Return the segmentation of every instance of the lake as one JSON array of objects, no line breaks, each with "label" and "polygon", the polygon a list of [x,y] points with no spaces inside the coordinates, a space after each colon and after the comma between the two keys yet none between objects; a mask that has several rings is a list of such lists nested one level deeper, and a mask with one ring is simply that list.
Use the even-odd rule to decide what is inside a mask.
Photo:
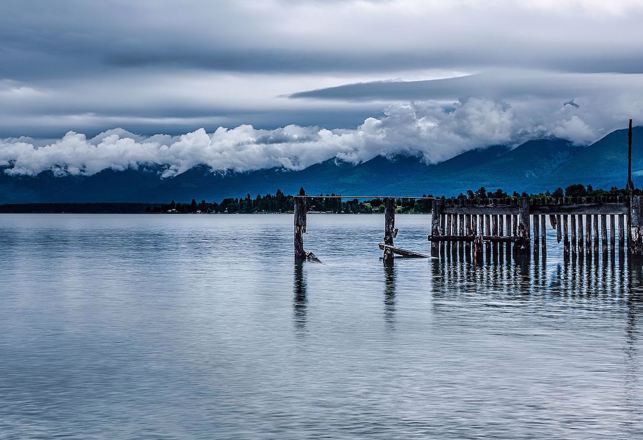
[{"label": "lake", "polygon": [[[161,439],[185,438],[212,439],[392,438],[421,439],[506,438],[630,439],[643,436],[643,294],[640,264],[616,257],[566,260],[551,234],[548,255],[520,262],[498,258],[475,264],[456,255],[435,259],[397,260],[393,268],[383,268],[377,244],[383,236],[383,215],[309,215],[305,246],[324,263],[293,264],[292,215],[0,215],[0,439],[52,438]],[[396,244],[428,254],[429,215],[398,215]]]}]

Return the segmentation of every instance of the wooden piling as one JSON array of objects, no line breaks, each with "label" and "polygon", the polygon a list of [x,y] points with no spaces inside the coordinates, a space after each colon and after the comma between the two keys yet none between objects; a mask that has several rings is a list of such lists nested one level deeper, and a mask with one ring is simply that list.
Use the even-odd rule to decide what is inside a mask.
[{"label": "wooden piling", "polygon": [[[444,206],[444,200],[440,199],[435,199],[437,200],[433,200],[432,207],[432,223],[431,234],[434,236],[441,236],[440,219],[441,219]],[[431,246],[431,252],[432,256],[437,256],[439,253],[439,242],[432,241]]]},{"label": "wooden piling", "polygon": [[602,251],[603,253],[607,251],[608,246],[607,245],[607,217],[605,214],[601,214],[601,245]]},{"label": "wooden piling", "polygon": [[564,254],[568,255],[569,254],[570,246],[569,234],[568,227],[569,229],[568,222],[568,216],[566,215],[561,215],[561,220],[563,228],[563,236]]},{"label": "wooden piling", "polygon": [[630,197],[630,240],[629,244],[630,248],[630,254],[633,256],[640,257],[643,253],[643,240],[641,236],[641,196],[635,195]]},{"label": "wooden piling", "polygon": [[615,215],[611,214],[609,218],[610,218],[609,223],[610,221],[610,247],[612,252],[613,252],[615,248],[616,236],[616,232]]},{"label": "wooden piling", "polygon": [[539,240],[540,224],[540,220],[538,215],[534,215],[533,218],[533,237],[535,249],[539,248],[538,247]]},{"label": "wooden piling", "polygon": [[545,251],[547,243],[546,239],[547,235],[546,234],[546,216],[541,214],[540,218],[541,238],[542,242],[542,246]]},{"label": "wooden piling", "polygon": [[557,242],[560,243],[562,239],[561,222],[561,216],[559,215],[551,217],[555,217],[555,219]]},{"label": "wooden piling", "polygon": [[[294,197],[294,243],[295,259],[298,263],[306,260],[306,253],[304,249],[303,239],[303,235],[306,231],[306,199],[303,197]],[[304,196],[305,194],[302,190],[299,195]]]},{"label": "wooden piling", "polygon": [[529,203],[529,197],[522,197],[520,201],[519,209],[518,222],[518,241],[516,242],[518,250],[527,250],[530,245],[530,226]]},{"label": "wooden piling", "polygon": [[[394,198],[387,198],[384,200],[385,208],[385,219],[384,240],[384,244],[388,246],[394,246],[395,226],[395,215],[396,203]],[[394,254],[391,248],[385,247],[383,254],[383,260],[385,265],[392,265],[394,261]]]},{"label": "wooden piling", "polygon": [[588,255],[589,254],[591,253],[592,245],[592,234],[591,215],[586,215],[586,222],[585,227],[586,225],[585,244],[585,251]]},{"label": "wooden piling", "polygon": [[574,255],[577,251],[577,241],[576,220],[576,215],[571,215],[570,218],[571,243],[571,250]]},{"label": "wooden piling", "polygon": [[619,244],[619,248],[623,249],[625,246],[625,215],[621,214],[618,217],[618,228]]},{"label": "wooden piling", "polygon": [[593,220],[593,231],[594,237],[593,246],[593,250],[595,254],[598,253],[599,243],[599,222],[598,215],[594,215],[592,216]]},{"label": "wooden piling", "polygon": [[584,217],[581,213],[581,215],[578,215],[578,250],[579,254],[582,254],[584,249]]}]

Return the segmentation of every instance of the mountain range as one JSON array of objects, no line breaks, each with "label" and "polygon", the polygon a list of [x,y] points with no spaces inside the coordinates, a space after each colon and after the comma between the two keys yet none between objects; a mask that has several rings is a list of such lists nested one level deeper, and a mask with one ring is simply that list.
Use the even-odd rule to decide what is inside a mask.
[{"label": "mountain range", "polygon": [[[294,194],[303,186],[309,194],[331,193],[342,194],[378,195],[384,194],[418,196],[426,194],[441,195],[456,195],[469,189],[475,190],[483,186],[489,190],[501,188],[508,192],[540,192],[577,183],[590,184],[595,188],[624,187],[627,177],[627,130],[616,130],[589,146],[576,146],[565,140],[554,138],[531,140],[515,148],[499,145],[468,151],[441,163],[426,165],[420,157],[400,156],[390,158],[379,156],[357,165],[332,159],[298,171],[277,168],[245,172],[213,173],[207,166],[198,166],[172,178],[161,178],[159,169],[143,166],[138,169],[119,171],[108,169],[90,176],[55,176],[50,170],[34,176],[12,176],[0,172],[0,203],[111,202],[158,202],[199,200],[216,201],[226,197],[240,197],[246,194],[273,193],[279,188],[287,194]],[[633,133],[633,175],[635,186],[643,185],[643,127],[635,127]]]}]

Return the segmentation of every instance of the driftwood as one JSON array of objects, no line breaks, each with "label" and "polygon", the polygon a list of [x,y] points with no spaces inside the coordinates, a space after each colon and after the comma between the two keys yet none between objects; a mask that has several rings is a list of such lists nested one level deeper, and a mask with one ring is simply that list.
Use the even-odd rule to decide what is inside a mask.
[{"label": "driftwood", "polygon": [[429,258],[429,255],[422,254],[417,252],[404,249],[382,243],[379,243],[379,248],[384,251],[388,251],[396,255],[406,258]]}]

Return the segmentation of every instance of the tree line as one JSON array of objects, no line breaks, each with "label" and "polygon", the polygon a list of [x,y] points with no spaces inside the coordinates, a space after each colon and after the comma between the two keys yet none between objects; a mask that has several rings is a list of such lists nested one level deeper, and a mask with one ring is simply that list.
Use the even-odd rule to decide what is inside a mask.
[{"label": "tree line", "polygon": [[[245,214],[264,213],[283,213],[292,212],[294,208],[294,196],[285,194],[280,189],[274,194],[257,195],[253,197],[249,194],[241,198],[226,198],[218,202],[207,202],[203,200],[199,202],[194,198],[189,204],[172,201],[168,204],[150,206],[146,211],[153,213],[226,213],[230,214],[241,213]],[[513,192],[509,194],[501,189],[490,191],[483,187],[475,191],[470,190],[449,200],[464,200],[476,203],[485,203],[497,200],[516,200],[524,196],[528,196],[536,202],[550,203],[565,198],[597,198],[608,199],[612,197],[622,197],[628,195],[627,190],[615,188],[609,190],[595,189],[590,185],[574,184],[564,188],[558,188],[552,192],[547,191],[543,193],[531,194]],[[333,194],[327,194],[306,198],[308,212],[359,214],[384,213],[384,199],[378,198],[369,200],[355,199],[342,199]],[[396,198],[397,213],[431,213],[433,195],[423,195],[422,198]]]}]

